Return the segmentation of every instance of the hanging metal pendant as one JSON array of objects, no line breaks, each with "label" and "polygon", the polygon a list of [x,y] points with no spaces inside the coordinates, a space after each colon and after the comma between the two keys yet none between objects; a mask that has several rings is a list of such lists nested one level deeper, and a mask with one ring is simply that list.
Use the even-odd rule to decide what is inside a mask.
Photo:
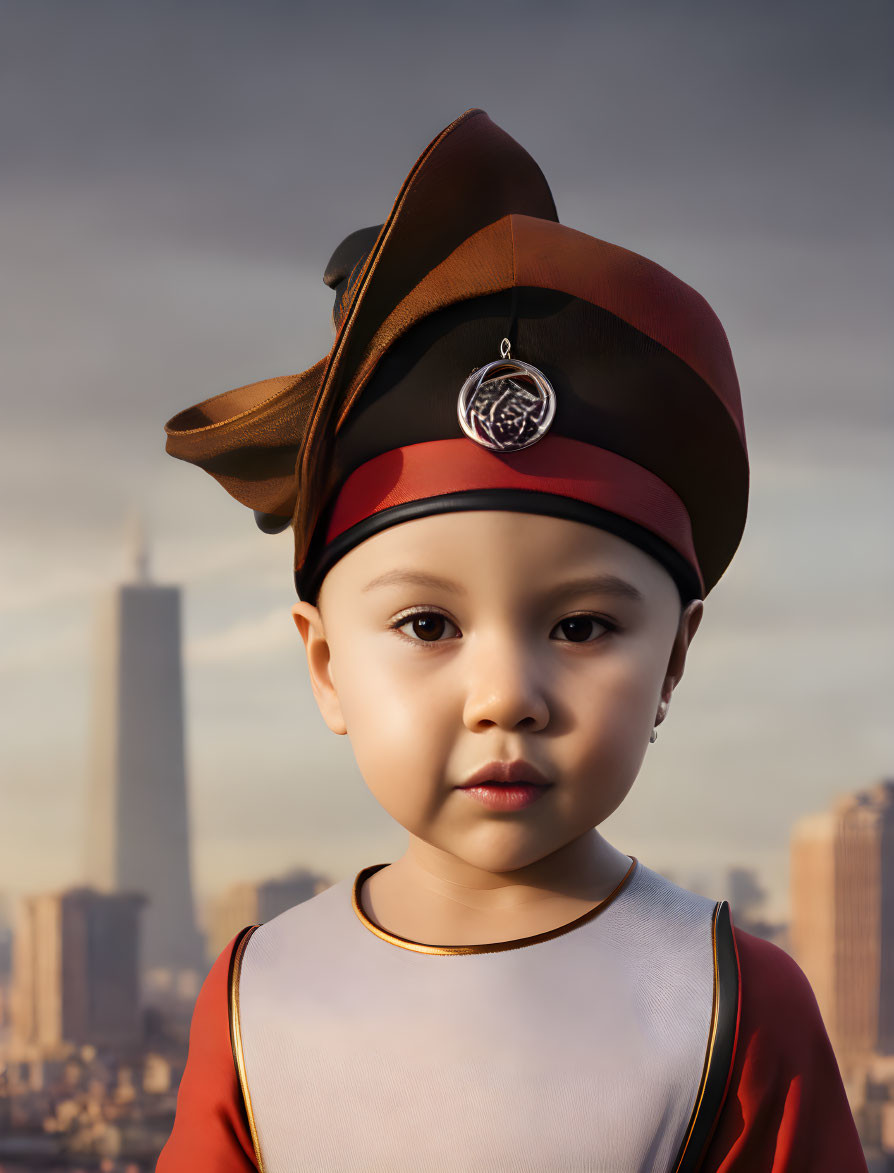
[{"label": "hanging metal pendant", "polygon": [[460,390],[457,406],[459,422],[465,434],[479,444],[493,451],[509,452],[527,448],[543,437],[551,426],[556,410],[555,390],[542,371],[532,365],[510,357],[510,342],[504,338],[501,344],[501,358],[473,371]]}]

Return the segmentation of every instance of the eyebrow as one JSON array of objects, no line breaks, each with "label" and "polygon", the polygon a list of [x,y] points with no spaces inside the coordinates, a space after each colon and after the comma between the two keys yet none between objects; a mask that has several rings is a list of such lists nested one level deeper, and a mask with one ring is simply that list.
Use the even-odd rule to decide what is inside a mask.
[{"label": "eyebrow", "polygon": [[[641,603],[645,601],[643,594],[632,584],[612,573],[567,580],[545,594],[551,599],[584,593],[592,593],[624,598]],[[446,578],[420,571],[399,569],[387,572],[373,579],[363,587],[364,593],[380,587],[394,585],[414,585],[442,590],[461,595],[468,593],[462,585]]]}]

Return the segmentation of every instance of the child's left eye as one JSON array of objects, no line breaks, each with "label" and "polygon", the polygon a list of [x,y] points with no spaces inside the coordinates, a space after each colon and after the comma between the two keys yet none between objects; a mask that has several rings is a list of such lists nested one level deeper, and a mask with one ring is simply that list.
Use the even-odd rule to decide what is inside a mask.
[{"label": "child's left eye", "polygon": [[593,615],[580,614],[568,617],[559,622],[553,630],[563,632],[559,642],[592,642],[603,634],[600,628],[606,631],[615,630],[615,626],[608,621]]}]

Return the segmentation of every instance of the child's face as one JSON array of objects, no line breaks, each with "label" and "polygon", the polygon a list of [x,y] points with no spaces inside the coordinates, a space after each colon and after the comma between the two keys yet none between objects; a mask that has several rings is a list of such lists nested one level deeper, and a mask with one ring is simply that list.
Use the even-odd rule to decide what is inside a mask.
[{"label": "child's face", "polygon": [[[648,555],[620,538],[589,525],[548,516],[469,510],[400,523],[361,543],[336,563],[323,582],[318,609],[301,601],[292,610],[306,644],[312,684],[323,716],[333,731],[348,734],[362,775],[382,807],[417,839],[488,871],[510,871],[540,860],[602,823],[623,801],[639,771],[662,698],[667,700],[683,670],[686,648],[699,623],[703,604],[693,601],[681,617],[679,595],[668,573]],[[512,811],[489,809],[458,788],[475,771],[491,762],[523,759],[553,783],[531,804]],[[641,600],[593,581],[611,576],[630,585]]]}]

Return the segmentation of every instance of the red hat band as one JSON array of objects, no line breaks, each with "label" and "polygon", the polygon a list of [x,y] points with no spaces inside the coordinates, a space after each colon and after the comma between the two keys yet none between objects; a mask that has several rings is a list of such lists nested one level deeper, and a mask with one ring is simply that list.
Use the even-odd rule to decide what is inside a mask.
[{"label": "red hat band", "polygon": [[[335,542],[342,547],[348,531],[389,510],[395,524],[409,515],[399,507],[415,502],[478,491],[512,490],[532,493],[530,512],[558,512],[542,505],[550,497],[585,503],[622,518],[659,538],[689,566],[702,594],[704,585],[694,546],[690,519],[681,498],[648,469],[616,453],[564,436],[551,433],[526,449],[500,454],[460,437],[415,443],[393,449],[366,461],[349,475],[334,501],[325,530],[324,546]],[[428,512],[441,512],[436,501]]]}]

